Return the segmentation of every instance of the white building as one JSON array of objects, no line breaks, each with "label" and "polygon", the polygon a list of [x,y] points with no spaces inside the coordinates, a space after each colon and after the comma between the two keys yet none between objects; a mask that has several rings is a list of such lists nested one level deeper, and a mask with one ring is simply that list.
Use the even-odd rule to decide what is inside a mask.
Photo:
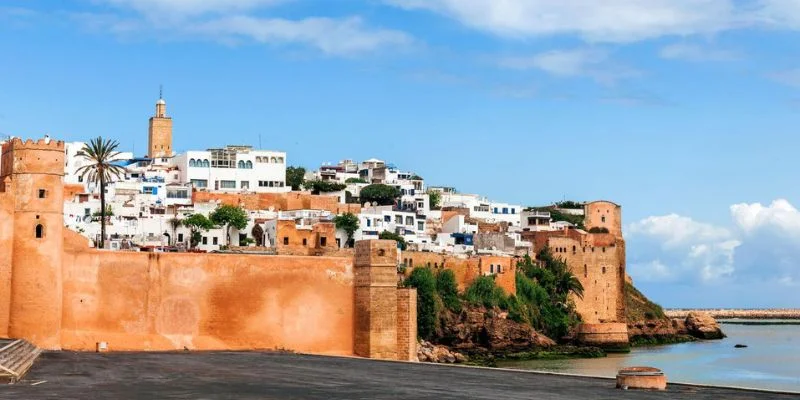
[{"label": "white building", "polygon": [[197,190],[205,190],[225,192],[286,192],[291,191],[291,187],[287,187],[285,182],[286,172],[286,152],[253,150],[251,146],[228,146],[220,149],[211,149],[204,151],[189,151],[174,157],[171,163],[178,168],[180,176],[180,182],[190,184]]}]

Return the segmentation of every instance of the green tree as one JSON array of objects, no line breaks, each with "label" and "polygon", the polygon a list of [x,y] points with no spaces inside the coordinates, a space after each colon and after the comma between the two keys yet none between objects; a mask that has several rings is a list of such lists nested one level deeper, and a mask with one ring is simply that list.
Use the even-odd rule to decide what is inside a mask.
[{"label": "green tree", "polygon": [[409,276],[404,283],[406,287],[413,287],[417,289],[417,312],[418,336],[424,339],[429,340],[434,337],[436,330],[436,325],[438,320],[439,306],[436,289],[436,279],[433,272],[430,268],[414,268]]},{"label": "green tree", "polygon": [[347,235],[347,240],[346,247],[352,247],[354,233],[358,230],[359,226],[359,220],[357,216],[351,213],[344,213],[346,214],[337,215],[333,220],[337,229],[343,230]]},{"label": "green tree", "polygon": [[379,239],[384,240],[394,240],[398,242],[398,245],[401,250],[406,250],[407,246],[405,239],[401,235],[388,231],[384,231],[379,234]]},{"label": "green tree", "polygon": [[314,194],[337,192],[345,189],[347,185],[336,182],[325,181],[317,180],[312,181],[306,181],[303,185],[306,189],[311,191],[313,195]]},{"label": "green tree", "polygon": [[106,185],[115,177],[119,178],[120,175],[124,175],[124,169],[112,163],[120,154],[117,150],[119,143],[115,140],[105,140],[101,137],[97,137],[86,144],[78,154],[86,160],[88,164],[81,167],[75,172],[82,177],[88,182],[94,182],[99,184],[101,208],[100,220],[101,222],[101,235],[98,247],[103,249],[106,236],[107,210],[105,195],[106,189]]},{"label": "green tree", "polygon": [[449,269],[441,269],[436,275],[436,289],[438,294],[441,299],[444,306],[452,311],[458,313],[462,311],[461,303],[459,296],[457,284],[454,272]]},{"label": "green tree", "polygon": [[432,210],[436,210],[440,209],[441,203],[441,193],[437,191],[428,191],[427,193],[429,196],[429,208]]},{"label": "green tree", "polygon": [[400,191],[396,187],[383,184],[372,184],[361,189],[360,194],[360,200],[362,203],[367,202],[375,202],[381,205],[391,205],[395,204],[396,199],[400,197]]},{"label": "green tree", "polygon": [[210,219],[215,225],[224,227],[226,239],[226,245],[230,244],[230,237],[229,232],[231,226],[239,230],[244,229],[247,225],[248,221],[248,217],[245,211],[240,207],[228,205],[223,205],[214,210],[210,215]]},{"label": "green tree", "polygon": [[201,214],[192,214],[183,220],[182,224],[190,229],[190,248],[195,248],[199,243],[202,236],[200,232],[204,232],[214,227],[214,223],[209,220],[208,218]]},{"label": "green tree", "polygon": [[350,184],[356,184],[360,183],[364,184],[368,182],[367,181],[361,178],[347,178],[345,181],[345,183]]},{"label": "green tree", "polygon": [[291,186],[292,190],[296,191],[300,190],[303,185],[305,181],[305,175],[306,171],[304,167],[300,167],[291,166],[286,168],[286,185]]}]

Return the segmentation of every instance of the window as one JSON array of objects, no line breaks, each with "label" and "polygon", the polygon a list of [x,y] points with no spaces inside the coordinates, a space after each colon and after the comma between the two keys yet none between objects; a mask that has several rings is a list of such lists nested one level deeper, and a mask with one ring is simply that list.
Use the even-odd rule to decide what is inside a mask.
[{"label": "window", "polygon": [[323,236],[324,237],[320,237],[320,245],[321,247],[325,247],[327,244],[327,238]]},{"label": "window", "polygon": [[575,254],[576,254],[576,246],[573,245],[572,249],[572,253]]},{"label": "window", "polygon": [[223,189],[235,189],[236,187],[236,182],[231,180],[224,180],[220,181],[220,187]]},{"label": "window", "polygon": [[184,189],[178,189],[174,190],[168,190],[167,194],[167,198],[180,199],[186,199],[189,197],[188,194],[188,190]]},{"label": "window", "polygon": [[584,268],[584,277],[588,277],[588,267],[585,263]]},{"label": "window", "polygon": [[403,216],[399,215],[396,215],[395,218],[395,223],[398,224],[402,224],[403,222]]},{"label": "window", "polygon": [[494,208],[494,213],[496,214],[500,213],[498,211],[498,208]]},{"label": "window", "polygon": [[200,188],[207,188],[208,184],[208,181],[204,179],[193,179],[190,181],[193,187]]},{"label": "window", "polygon": [[601,222],[604,223],[606,222],[606,217],[604,216],[601,217]]},{"label": "window", "polygon": [[39,189],[38,192],[38,198],[42,199],[46,197],[46,190],[44,189]]},{"label": "window", "polygon": [[144,186],[142,189],[142,194],[147,194],[156,195],[158,192],[158,188],[156,187],[148,186]]},{"label": "window", "polygon": [[200,166],[207,168],[210,166],[209,159],[208,161],[207,159],[202,161],[202,165]]},{"label": "window", "polygon": [[240,169],[244,169],[245,168],[245,164],[244,161],[240,160],[239,159],[237,167]]},{"label": "window", "polygon": [[208,238],[204,236],[203,238],[202,236],[202,243],[203,245],[207,245],[208,243]]},{"label": "window", "polygon": [[78,176],[78,182],[81,183],[83,182],[83,176]]},{"label": "window", "polygon": [[391,222],[391,216],[389,215],[385,215],[384,218],[384,222]]},{"label": "window", "polygon": [[249,181],[241,181],[240,184],[240,188],[245,189],[249,189]]},{"label": "window", "polygon": [[515,214],[515,208],[511,208],[511,214]]},{"label": "window", "polygon": [[503,207],[505,208],[502,209],[502,213],[504,214],[508,214],[508,208]]},{"label": "window", "polygon": [[366,219],[366,226],[369,227],[371,226],[371,221],[370,219]]},{"label": "window", "polygon": [[417,230],[419,231],[423,231],[424,229],[424,221],[418,221],[417,224]]},{"label": "window", "polygon": [[179,233],[177,237],[178,238],[177,241],[179,242],[183,242],[184,238],[184,237],[183,233]]},{"label": "window", "polygon": [[197,161],[196,163],[195,159],[190,159],[189,162],[188,166],[191,167],[196,167],[197,165]]},{"label": "window", "polygon": [[308,239],[304,238],[302,240],[302,245],[305,246],[307,245],[307,240]]},{"label": "window", "polygon": [[248,169],[252,169],[253,167],[253,162],[249,160],[245,162],[245,168]]},{"label": "window", "polygon": [[270,162],[273,163],[277,163],[277,158],[275,157],[271,157]]},{"label": "window", "polygon": [[283,243],[284,245],[288,245],[289,243],[289,239],[288,237],[284,237],[283,239]]},{"label": "window", "polygon": [[606,266],[602,267],[602,273],[605,274],[606,272],[606,267],[604,267]]},{"label": "window", "polygon": [[212,168],[236,168],[236,153],[234,150],[226,149],[214,149],[210,151],[211,153],[211,162],[210,164]]},{"label": "window", "polygon": [[282,163],[280,164],[284,163],[284,158],[282,157],[278,157],[277,159],[277,163]]},{"label": "window", "polygon": [[490,266],[490,273],[494,274],[492,273],[496,272],[494,270],[494,266],[492,263]]},{"label": "window", "polygon": [[44,237],[44,228],[42,224],[37,224],[35,228],[35,237],[38,239],[40,239]]},{"label": "window", "polygon": [[213,237],[212,240],[213,245],[218,245],[218,237]]},{"label": "window", "polygon": [[405,225],[409,226],[413,226],[414,224],[414,218],[410,216],[406,216],[405,221],[406,222]]}]

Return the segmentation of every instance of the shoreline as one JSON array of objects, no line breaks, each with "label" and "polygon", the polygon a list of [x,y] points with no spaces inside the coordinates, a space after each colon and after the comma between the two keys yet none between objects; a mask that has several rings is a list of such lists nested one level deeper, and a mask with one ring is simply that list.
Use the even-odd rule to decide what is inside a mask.
[{"label": "shoreline", "polygon": [[800,309],[728,309],[714,308],[704,309],[700,308],[696,309],[688,309],[677,308],[673,309],[665,309],[664,312],[668,318],[685,318],[691,312],[699,312],[708,314],[716,319],[781,319],[800,320]]}]

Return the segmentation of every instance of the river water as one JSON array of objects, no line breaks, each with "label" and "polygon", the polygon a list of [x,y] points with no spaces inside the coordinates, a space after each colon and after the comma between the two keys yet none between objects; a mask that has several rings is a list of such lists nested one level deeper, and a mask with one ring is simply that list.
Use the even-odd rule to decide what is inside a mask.
[{"label": "river water", "polygon": [[[679,382],[793,391],[800,392],[800,325],[744,325],[723,323],[721,327],[728,337],[722,340],[697,342],[660,346],[634,348],[629,354],[610,354],[607,358],[587,359],[513,361],[498,363],[500,367],[613,377],[620,368],[631,366],[649,366],[661,369],[667,376],[669,382]],[[745,344],[748,348],[733,348],[737,344]]]}]

